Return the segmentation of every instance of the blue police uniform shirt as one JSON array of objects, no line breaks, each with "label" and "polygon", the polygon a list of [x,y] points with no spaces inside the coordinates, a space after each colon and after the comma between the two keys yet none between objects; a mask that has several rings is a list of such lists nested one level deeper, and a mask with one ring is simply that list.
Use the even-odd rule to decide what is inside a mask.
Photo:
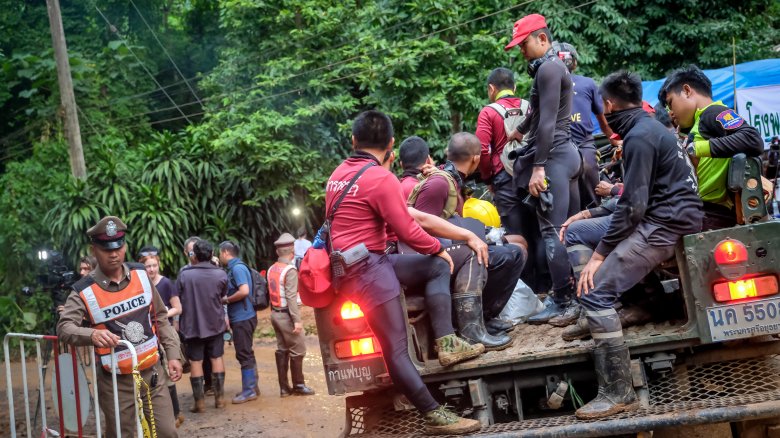
[{"label": "blue police uniform shirt", "polygon": [[598,115],[603,113],[603,103],[598,88],[593,79],[578,75],[572,74],[571,76],[573,83],[573,96],[571,118],[571,135],[572,143],[577,147],[585,142],[592,140],[592,134],[594,130],[593,115]]},{"label": "blue police uniform shirt", "polygon": [[[228,262],[227,268],[228,274],[228,289],[227,296],[231,296],[238,290],[239,286],[246,284],[249,288],[250,296],[252,292],[251,273],[245,264],[238,258],[234,258]],[[257,316],[248,296],[244,300],[234,303],[228,304],[228,316],[231,323],[238,322],[250,319]]]}]

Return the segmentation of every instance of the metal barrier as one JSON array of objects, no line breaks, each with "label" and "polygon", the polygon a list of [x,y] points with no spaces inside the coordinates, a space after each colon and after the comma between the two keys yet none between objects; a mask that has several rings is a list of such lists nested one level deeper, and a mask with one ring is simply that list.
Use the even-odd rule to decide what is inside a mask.
[{"label": "metal barrier", "polygon": [[[25,340],[34,341],[36,349],[36,365],[38,377],[39,404],[41,415],[41,430],[40,437],[65,436],[65,414],[63,410],[62,385],[60,374],[59,343],[58,336],[16,333],[7,333],[4,338],[3,345],[5,362],[10,431],[12,438],[17,438],[10,354],[10,340],[14,338],[19,340],[19,349],[20,353],[26,427],[26,437],[33,437],[33,428],[31,424],[30,403],[27,374]],[[47,366],[43,361],[41,343],[50,340],[54,357],[56,382],[56,397],[59,421],[59,432],[48,427],[46,411],[46,403],[44,379],[44,374]],[[78,437],[83,437],[83,433],[81,410],[77,353],[77,346],[70,345],[74,386],[76,420]],[[93,346],[85,346],[91,358],[90,363],[93,392],[96,436],[102,437],[96,363]],[[115,424],[116,436],[121,438],[121,430],[116,371],[116,360],[113,347],[111,350],[112,390],[114,401]],[[133,369],[137,366],[137,354],[133,345],[127,341],[121,339],[119,343],[124,344],[131,353]],[[140,420],[137,403],[134,403],[137,435],[138,438],[144,438]],[[133,384],[135,401],[138,396],[135,384]]]}]

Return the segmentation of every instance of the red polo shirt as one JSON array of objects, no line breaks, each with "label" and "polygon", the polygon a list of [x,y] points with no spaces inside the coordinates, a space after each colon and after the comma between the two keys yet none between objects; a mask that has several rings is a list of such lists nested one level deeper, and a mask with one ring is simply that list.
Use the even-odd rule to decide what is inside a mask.
[{"label": "red polo shirt", "polygon": [[[384,251],[387,243],[386,225],[402,240],[420,254],[434,254],[442,251],[440,242],[425,232],[413,219],[408,212],[405,199],[401,196],[402,191],[400,183],[395,175],[377,164],[365,171],[352,188],[339,207],[331,226],[331,233],[334,249],[345,250],[363,242],[371,251]],[[326,184],[326,211],[330,211],[333,205],[356,173],[371,160],[377,161],[368,154],[359,152],[354,156],[349,158],[336,168]]]},{"label": "red polo shirt", "polygon": [[[503,148],[507,141],[503,118],[492,108],[485,106],[479,113],[475,135],[479,138],[481,145],[481,157],[479,167],[481,177],[485,181],[489,181],[495,176],[499,174],[504,167],[500,159]],[[513,96],[506,96],[496,101],[505,108],[518,108],[521,103],[521,99]]]}]

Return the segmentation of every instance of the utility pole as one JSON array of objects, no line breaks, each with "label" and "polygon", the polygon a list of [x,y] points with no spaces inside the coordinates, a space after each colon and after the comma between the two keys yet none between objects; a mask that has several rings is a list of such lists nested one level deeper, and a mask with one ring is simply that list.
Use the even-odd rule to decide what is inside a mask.
[{"label": "utility pole", "polygon": [[70,162],[73,176],[79,179],[86,179],[86,168],[83,153],[78,117],[65,38],[62,21],[59,0],[46,0],[56,64],[62,107],[64,111],[64,125],[66,137],[68,141]]}]

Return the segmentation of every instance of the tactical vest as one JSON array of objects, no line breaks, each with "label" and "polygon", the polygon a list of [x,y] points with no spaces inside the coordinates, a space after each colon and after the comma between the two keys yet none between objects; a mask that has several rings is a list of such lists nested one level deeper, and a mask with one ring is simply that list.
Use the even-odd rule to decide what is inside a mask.
[{"label": "tactical vest", "polygon": [[[152,322],[154,309],[152,303],[153,296],[151,283],[144,268],[130,267],[130,284],[121,291],[113,292],[105,290],[94,280],[74,285],[87,310],[92,327],[96,329],[105,329],[134,345],[140,371],[151,367],[158,361],[158,340],[156,334],[156,327]],[[132,353],[121,343],[115,349],[116,362],[119,374],[132,374]],[[95,347],[95,353],[106,371],[111,371],[111,349]]]},{"label": "tactical vest", "polygon": [[450,173],[440,169],[436,169],[427,177],[422,174],[418,175],[417,177],[419,181],[410,194],[407,201],[407,206],[414,207],[420,192],[425,183],[430,177],[437,176],[442,176],[447,180],[448,186],[448,197],[440,217],[444,219],[448,219],[456,213],[458,202],[458,190],[456,182]]},{"label": "tactical vest", "polygon": [[289,271],[295,269],[293,265],[277,262],[268,269],[267,275],[269,292],[271,304],[274,308],[287,308],[288,306],[284,286],[285,277]]}]

